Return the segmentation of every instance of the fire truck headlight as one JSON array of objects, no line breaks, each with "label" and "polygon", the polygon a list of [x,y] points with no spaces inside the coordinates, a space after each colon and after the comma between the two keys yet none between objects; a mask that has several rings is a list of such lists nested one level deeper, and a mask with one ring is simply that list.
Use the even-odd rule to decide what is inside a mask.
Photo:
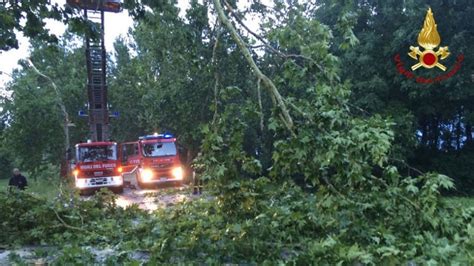
[{"label": "fire truck headlight", "polygon": [[76,182],[75,183],[77,188],[85,188],[87,185],[87,180],[85,179],[76,179]]},{"label": "fire truck headlight", "polygon": [[183,178],[183,171],[182,167],[177,167],[172,170],[172,175],[177,179],[182,180]]},{"label": "fire truck headlight", "polygon": [[152,180],[153,176],[153,173],[151,169],[143,169],[141,172],[141,177],[142,181],[146,182]]},{"label": "fire truck headlight", "polygon": [[122,173],[123,172],[123,168],[122,167],[118,167],[117,169],[118,173]]},{"label": "fire truck headlight", "polygon": [[77,177],[79,173],[79,169],[78,171],[77,169],[73,171],[74,178],[75,177]]},{"label": "fire truck headlight", "polygon": [[122,176],[114,176],[113,179],[114,182],[117,183],[121,184],[123,183],[123,179]]}]

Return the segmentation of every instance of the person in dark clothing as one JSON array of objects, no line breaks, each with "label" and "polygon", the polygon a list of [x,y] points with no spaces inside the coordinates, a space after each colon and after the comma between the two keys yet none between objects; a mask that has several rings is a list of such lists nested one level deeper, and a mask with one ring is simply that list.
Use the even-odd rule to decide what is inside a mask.
[{"label": "person in dark clothing", "polygon": [[27,181],[25,177],[23,176],[19,170],[20,169],[15,168],[13,171],[13,176],[10,178],[9,183],[9,190],[10,190],[14,187],[19,188],[17,189],[24,190],[27,186]]}]

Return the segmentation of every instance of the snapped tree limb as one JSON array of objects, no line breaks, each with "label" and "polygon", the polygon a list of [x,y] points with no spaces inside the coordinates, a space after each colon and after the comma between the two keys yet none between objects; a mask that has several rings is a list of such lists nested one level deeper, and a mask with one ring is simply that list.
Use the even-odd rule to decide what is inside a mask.
[{"label": "snapped tree limb", "polygon": [[211,60],[212,68],[214,72],[215,83],[214,86],[214,108],[215,108],[213,117],[212,122],[213,125],[216,121],[218,114],[218,91],[220,83],[220,77],[217,66],[218,65],[217,60],[217,49],[219,44],[219,40],[221,33],[220,25],[218,19],[215,24],[216,26],[216,32],[217,30],[216,39],[213,48],[212,56]]},{"label": "snapped tree limb", "polygon": [[[269,49],[269,50],[283,58],[301,58],[310,62],[316,66],[320,71],[323,71],[323,67],[310,57],[299,54],[288,54],[284,53],[270,45],[270,44],[260,36],[254,32],[247,26],[243,22],[238,16],[230,4],[226,1],[224,1],[225,4],[227,8],[230,12],[236,21],[248,32],[261,42],[263,43],[263,47],[265,47]],[[251,47],[254,48],[261,48],[258,46],[254,46],[256,47]]]},{"label": "snapped tree limb", "polygon": [[221,23],[229,30],[232,37],[237,44],[242,53],[257,77],[275,100],[277,106],[281,112],[283,122],[286,126],[289,131],[294,135],[293,129],[294,125],[293,120],[283,99],[283,98],[274,84],[271,79],[266,76],[259,68],[256,64],[252,57],[252,56],[245,43],[237,32],[237,31],[225,14],[222,6],[219,0],[214,0],[214,5]]}]

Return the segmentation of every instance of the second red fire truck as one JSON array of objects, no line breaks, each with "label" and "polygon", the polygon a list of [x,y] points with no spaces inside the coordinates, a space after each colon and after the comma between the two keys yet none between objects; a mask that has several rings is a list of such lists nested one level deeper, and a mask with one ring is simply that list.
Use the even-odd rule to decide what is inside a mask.
[{"label": "second red fire truck", "polygon": [[139,141],[125,143],[121,144],[122,163],[125,171],[132,174],[125,175],[125,179],[132,184],[137,184],[141,187],[146,187],[147,185],[169,183],[182,184],[184,174],[176,144],[176,138],[170,134],[156,134],[139,137]]}]

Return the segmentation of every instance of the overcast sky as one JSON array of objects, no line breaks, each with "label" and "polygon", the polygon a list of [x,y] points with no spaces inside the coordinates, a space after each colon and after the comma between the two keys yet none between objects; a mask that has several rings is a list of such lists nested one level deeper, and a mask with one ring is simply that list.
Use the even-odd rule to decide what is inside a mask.
[{"label": "overcast sky", "polygon": [[[19,41],[19,49],[13,49],[9,51],[0,51],[0,70],[2,74],[0,74],[0,95],[5,94],[5,84],[11,80],[11,74],[14,69],[18,67],[18,60],[29,57],[29,41],[21,33],[17,33],[17,37]],[[113,44],[116,38],[122,35],[126,35],[129,29],[133,24],[133,20],[128,16],[128,12],[125,10],[120,13],[105,13],[105,45],[108,52],[113,51]],[[46,26],[50,31],[60,37],[64,32],[67,26],[60,22],[52,20],[46,20]],[[258,32],[258,24],[259,19],[250,15],[244,21],[248,26]],[[189,0],[178,0],[178,6],[180,9],[180,16],[184,16],[185,10],[189,8]],[[249,5],[249,1],[239,1],[238,5],[239,9]],[[49,0],[53,3],[57,3],[60,5],[65,5],[66,0]],[[272,2],[268,0],[261,1],[268,6],[272,6]]]},{"label": "overcast sky", "polygon": [[[17,37],[19,40],[19,49],[13,49],[6,52],[4,51],[0,51],[0,71],[4,74],[0,74],[0,95],[4,87],[5,83],[12,79],[10,75],[14,69],[18,67],[18,61],[29,56],[29,44],[28,39],[24,37],[22,33],[18,33]],[[125,10],[120,13],[105,13],[105,45],[107,51],[113,51],[113,43],[118,36],[127,34],[128,30],[133,25],[133,20],[128,16],[128,12]],[[67,26],[60,22],[52,20],[46,20],[46,26],[50,31],[60,37],[64,32]],[[189,7],[189,0],[178,0],[178,2],[182,12]],[[51,0],[52,3],[57,3],[61,5],[65,4],[67,0]]]}]

